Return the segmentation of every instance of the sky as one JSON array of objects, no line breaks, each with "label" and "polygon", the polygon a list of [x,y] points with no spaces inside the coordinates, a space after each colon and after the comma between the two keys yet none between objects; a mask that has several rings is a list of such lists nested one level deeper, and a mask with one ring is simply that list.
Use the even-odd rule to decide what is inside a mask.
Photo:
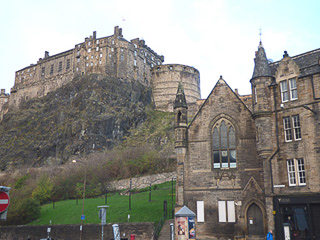
[{"label": "sky", "polygon": [[282,59],[285,49],[291,57],[320,47],[320,1],[315,0],[165,0],[29,0],[1,0],[0,13],[0,88],[9,93],[14,84],[15,71],[36,63],[39,59],[44,57],[44,52],[48,51],[52,55],[71,49],[77,44],[82,42],[96,30],[98,38],[113,35],[115,25],[121,28],[125,39],[130,40],[136,38],[144,39],[147,45],[160,55],[164,55],[165,60],[164,64],[181,64],[191,66],[199,70],[200,74],[201,97],[206,98],[213,88],[221,75],[233,90],[237,88],[241,95],[251,94],[250,80],[252,76],[254,65],[254,57],[261,39],[268,58],[277,61]]}]

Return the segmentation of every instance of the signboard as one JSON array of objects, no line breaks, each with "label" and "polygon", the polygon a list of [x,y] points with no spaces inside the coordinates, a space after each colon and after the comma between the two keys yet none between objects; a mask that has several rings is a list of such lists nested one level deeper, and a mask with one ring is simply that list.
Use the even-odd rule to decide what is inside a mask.
[{"label": "signboard", "polygon": [[187,223],[188,225],[188,217],[176,217],[176,227],[177,225],[176,232],[177,240],[187,240],[188,238],[188,228]]},{"label": "signboard", "polygon": [[85,215],[81,215],[81,220],[85,220]]},{"label": "signboard", "polygon": [[5,211],[8,207],[10,202],[9,195],[5,192],[1,191],[0,194],[0,213]]},{"label": "signboard", "polygon": [[188,227],[189,235],[189,239],[196,239],[195,224],[195,217],[188,217]]}]

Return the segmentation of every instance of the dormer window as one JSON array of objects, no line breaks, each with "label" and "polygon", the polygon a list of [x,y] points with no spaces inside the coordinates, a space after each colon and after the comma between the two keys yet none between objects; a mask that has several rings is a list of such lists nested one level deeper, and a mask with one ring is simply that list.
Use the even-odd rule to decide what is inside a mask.
[{"label": "dormer window", "polygon": [[282,102],[284,102],[296,100],[298,99],[298,94],[297,89],[296,78],[290,78],[292,79],[281,81],[280,84],[281,98]]}]

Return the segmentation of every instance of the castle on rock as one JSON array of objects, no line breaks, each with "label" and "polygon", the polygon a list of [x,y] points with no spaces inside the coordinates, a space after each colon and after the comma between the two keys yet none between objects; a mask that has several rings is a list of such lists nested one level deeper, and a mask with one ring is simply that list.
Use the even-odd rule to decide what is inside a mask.
[{"label": "castle on rock", "polygon": [[157,109],[167,111],[172,111],[173,103],[176,91],[179,81],[182,81],[185,87],[185,92],[189,103],[195,103],[200,97],[200,80],[199,71],[193,67],[177,64],[164,65],[164,56],[159,55],[144,43],[146,42],[137,38],[129,41],[124,38],[122,34],[122,29],[116,26],[113,35],[101,38],[97,38],[95,31],[92,36],[85,38],[84,42],[76,44],[74,48],[52,56],[46,51],[43,58],[40,58],[36,64],[32,64],[20,70],[16,71],[14,85],[11,90],[10,95],[5,93],[4,89],[1,90],[0,99],[0,107],[1,119],[8,110],[9,107],[18,107],[21,102],[34,98],[38,98],[44,96],[48,93],[57,89],[70,82],[74,77],[89,74],[97,74],[112,77],[120,80],[132,81],[136,81],[152,88],[154,103]]}]

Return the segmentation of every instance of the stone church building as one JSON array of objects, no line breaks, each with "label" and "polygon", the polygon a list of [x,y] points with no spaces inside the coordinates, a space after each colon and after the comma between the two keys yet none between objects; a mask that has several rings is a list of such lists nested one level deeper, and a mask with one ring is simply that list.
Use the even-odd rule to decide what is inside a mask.
[{"label": "stone church building", "polygon": [[[175,119],[175,142],[177,162],[176,211],[185,205],[196,214],[196,239],[264,239],[269,230],[273,230],[274,239],[308,239],[320,239],[320,129],[320,49],[315,50],[291,57],[285,52],[281,61],[269,63],[261,41],[256,54],[253,75],[250,81],[252,89],[251,103],[246,104],[238,94],[232,90],[221,76],[210,94],[192,120],[188,122],[188,105],[184,93],[183,84],[179,85],[174,105]],[[176,233],[176,239],[186,239]]]}]

